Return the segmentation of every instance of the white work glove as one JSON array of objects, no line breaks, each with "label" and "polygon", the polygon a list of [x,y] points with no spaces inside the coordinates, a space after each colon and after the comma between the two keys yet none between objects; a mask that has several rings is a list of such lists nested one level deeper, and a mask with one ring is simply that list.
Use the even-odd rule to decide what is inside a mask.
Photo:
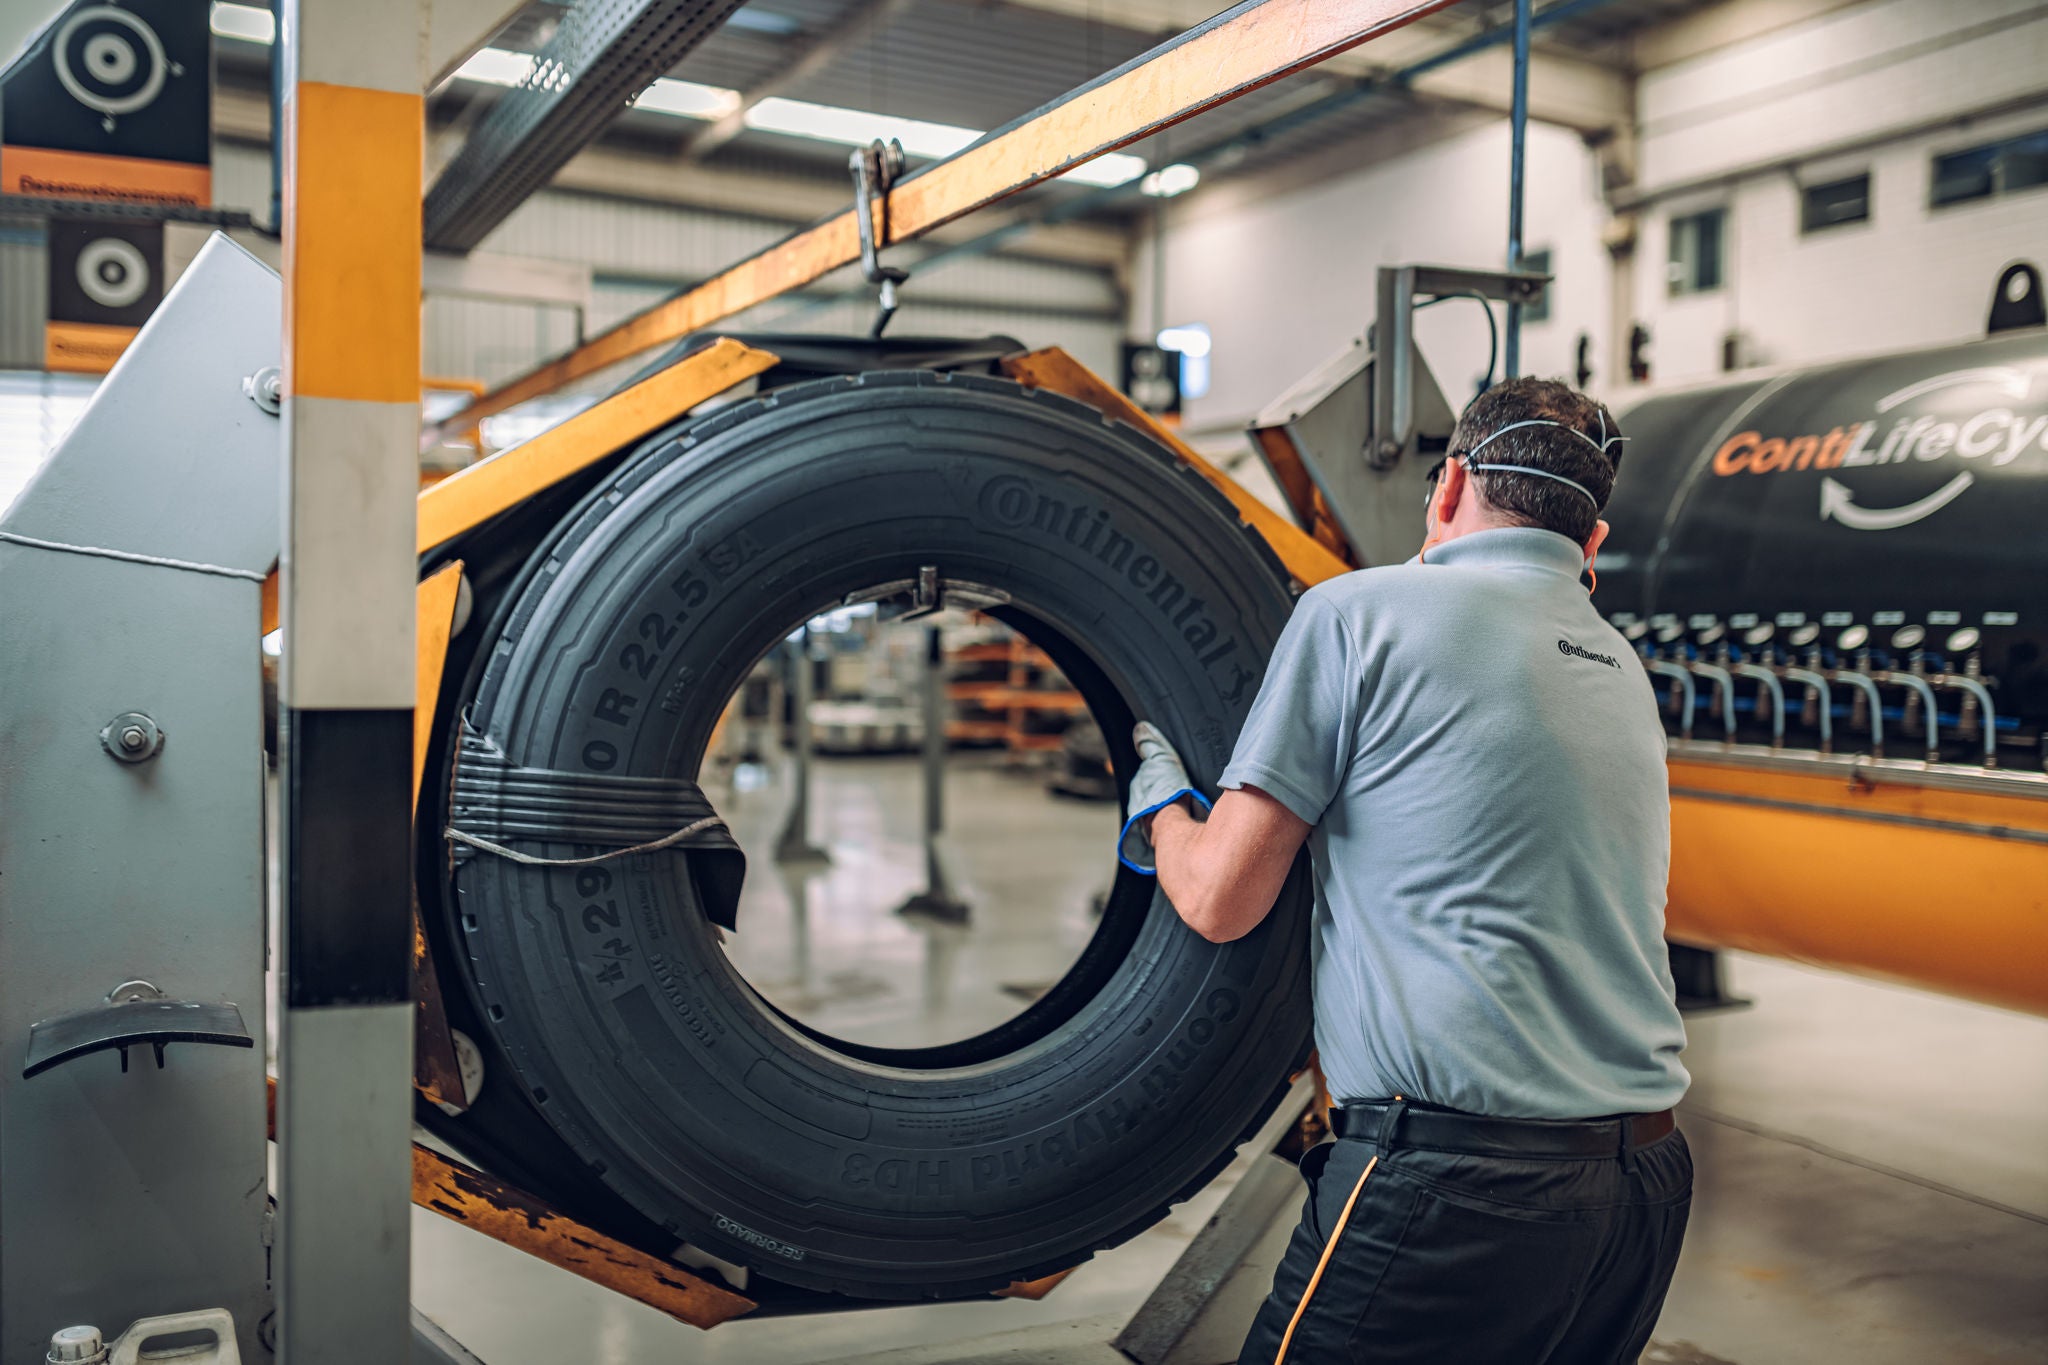
[{"label": "white work glove", "polygon": [[1147,721],[1138,723],[1132,736],[1141,761],[1130,783],[1127,809],[1131,812],[1118,838],[1118,858],[1125,866],[1144,874],[1156,874],[1155,851],[1144,820],[1183,796],[1191,797],[1206,812],[1211,804],[1193,786],[1181,758],[1162,732]]}]

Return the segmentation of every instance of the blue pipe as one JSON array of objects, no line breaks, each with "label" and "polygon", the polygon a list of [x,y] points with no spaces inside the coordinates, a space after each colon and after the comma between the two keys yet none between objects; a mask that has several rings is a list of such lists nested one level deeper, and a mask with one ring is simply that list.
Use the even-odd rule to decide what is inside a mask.
[{"label": "blue pipe", "polygon": [[[1528,81],[1532,16],[1531,0],[1516,0],[1513,45],[1513,71],[1511,113],[1511,150],[1507,266],[1512,271],[1520,268],[1522,259],[1525,186],[1525,162],[1528,107]],[[1505,377],[1511,380],[1519,374],[1519,346],[1522,304],[1511,298],[1506,307],[1503,361]]]},{"label": "blue pipe", "polygon": [[[1403,88],[1422,75],[1494,47],[1515,36],[1512,28],[1489,28],[1387,75],[1360,80],[1354,85],[1177,158],[1197,167],[1254,150],[1260,142],[1312,124],[1387,90]],[[1136,181],[1121,186],[1096,189],[971,239],[927,253],[912,262],[919,270],[945,261],[987,254],[1037,227],[1070,221],[1135,195]],[[1616,0],[1558,0],[1527,16],[1531,31],[1608,6]],[[779,322],[846,300],[866,296],[866,286],[837,295],[813,298],[794,310],[776,315]],[[1518,64],[1526,74],[1526,34],[1521,42],[1524,55]]]}]

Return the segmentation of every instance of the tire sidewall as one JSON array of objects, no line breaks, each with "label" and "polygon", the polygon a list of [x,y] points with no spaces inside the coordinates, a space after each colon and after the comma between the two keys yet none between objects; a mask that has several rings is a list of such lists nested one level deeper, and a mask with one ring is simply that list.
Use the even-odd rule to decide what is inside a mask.
[{"label": "tire sidewall", "polygon": [[[680,1237],[793,1284],[902,1298],[975,1291],[1072,1263],[1140,1228],[1209,1177],[1266,1111],[1307,1036],[1307,881],[1298,865],[1273,916],[1244,940],[1213,946],[1185,928],[1159,896],[1098,1000],[1034,1043],[976,1066],[917,1072],[838,1055],[780,1019],[737,975],[698,908],[683,859],[657,854],[584,870],[467,859],[456,872],[458,922],[479,1000],[528,1097],[603,1180]],[[503,616],[470,715],[520,765],[622,775],[692,774],[726,696],[779,634],[852,591],[935,567],[944,579],[996,586],[1082,646],[1132,708],[1174,737],[1198,783],[1212,790],[1291,604],[1284,574],[1214,489],[1150,441],[1078,404],[992,379],[913,374],[818,382],[746,402],[649,445],[571,515]]]}]

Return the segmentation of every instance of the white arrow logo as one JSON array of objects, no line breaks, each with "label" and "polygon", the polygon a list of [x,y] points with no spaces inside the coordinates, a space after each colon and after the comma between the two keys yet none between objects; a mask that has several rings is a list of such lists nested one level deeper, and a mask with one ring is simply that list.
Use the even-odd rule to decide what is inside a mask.
[{"label": "white arrow logo", "polygon": [[1941,509],[1969,488],[1975,480],[1970,472],[1963,472],[1936,491],[1919,500],[1901,507],[1886,509],[1867,509],[1854,504],[1852,489],[1825,475],[1821,482],[1820,520],[1832,517],[1845,526],[1859,530],[1882,530],[1893,529],[1914,523]]},{"label": "white arrow logo", "polygon": [[2025,372],[2007,367],[1989,367],[1955,371],[1932,377],[1898,389],[1878,400],[1876,410],[1882,414],[1913,398],[1951,387],[1975,383],[1994,384],[2015,400],[2026,398],[2030,388],[2030,378]]}]

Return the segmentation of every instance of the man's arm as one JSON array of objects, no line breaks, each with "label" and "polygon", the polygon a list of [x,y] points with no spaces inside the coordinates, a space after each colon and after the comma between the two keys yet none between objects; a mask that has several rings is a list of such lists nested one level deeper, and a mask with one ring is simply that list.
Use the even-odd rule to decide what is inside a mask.
[{"label": "man's arm", "polygon": [[1267,916],[1308,833],[1345,785],[1354,747],[1360,694],[1359,671],[1351,628],[1323,588],[1305,593],[1277,642],[1259,690],[1219,783],[1225,790],[1204,822],[1193,818],[1193,805],[1208,806],[1169,740],[1155,725],[1141,721],[1132,734],[1139,761],[1126,800],[1130,816],[1119,837],[1119,858],[1136,872],[1158,872],[1167,896],[1186,923],[1213,942],[1241,938]]},{"label": "man's arm", "polygon": [[1271,911],[1290,868],[1312,826],[1267,793],[1249,786],[1224,792],[1205,821],[1195,820],[1182,800],[1151,816],[1150,829],[1161,887],[1183,920],[1206,939],[1222,944],[1250,933]]}]

